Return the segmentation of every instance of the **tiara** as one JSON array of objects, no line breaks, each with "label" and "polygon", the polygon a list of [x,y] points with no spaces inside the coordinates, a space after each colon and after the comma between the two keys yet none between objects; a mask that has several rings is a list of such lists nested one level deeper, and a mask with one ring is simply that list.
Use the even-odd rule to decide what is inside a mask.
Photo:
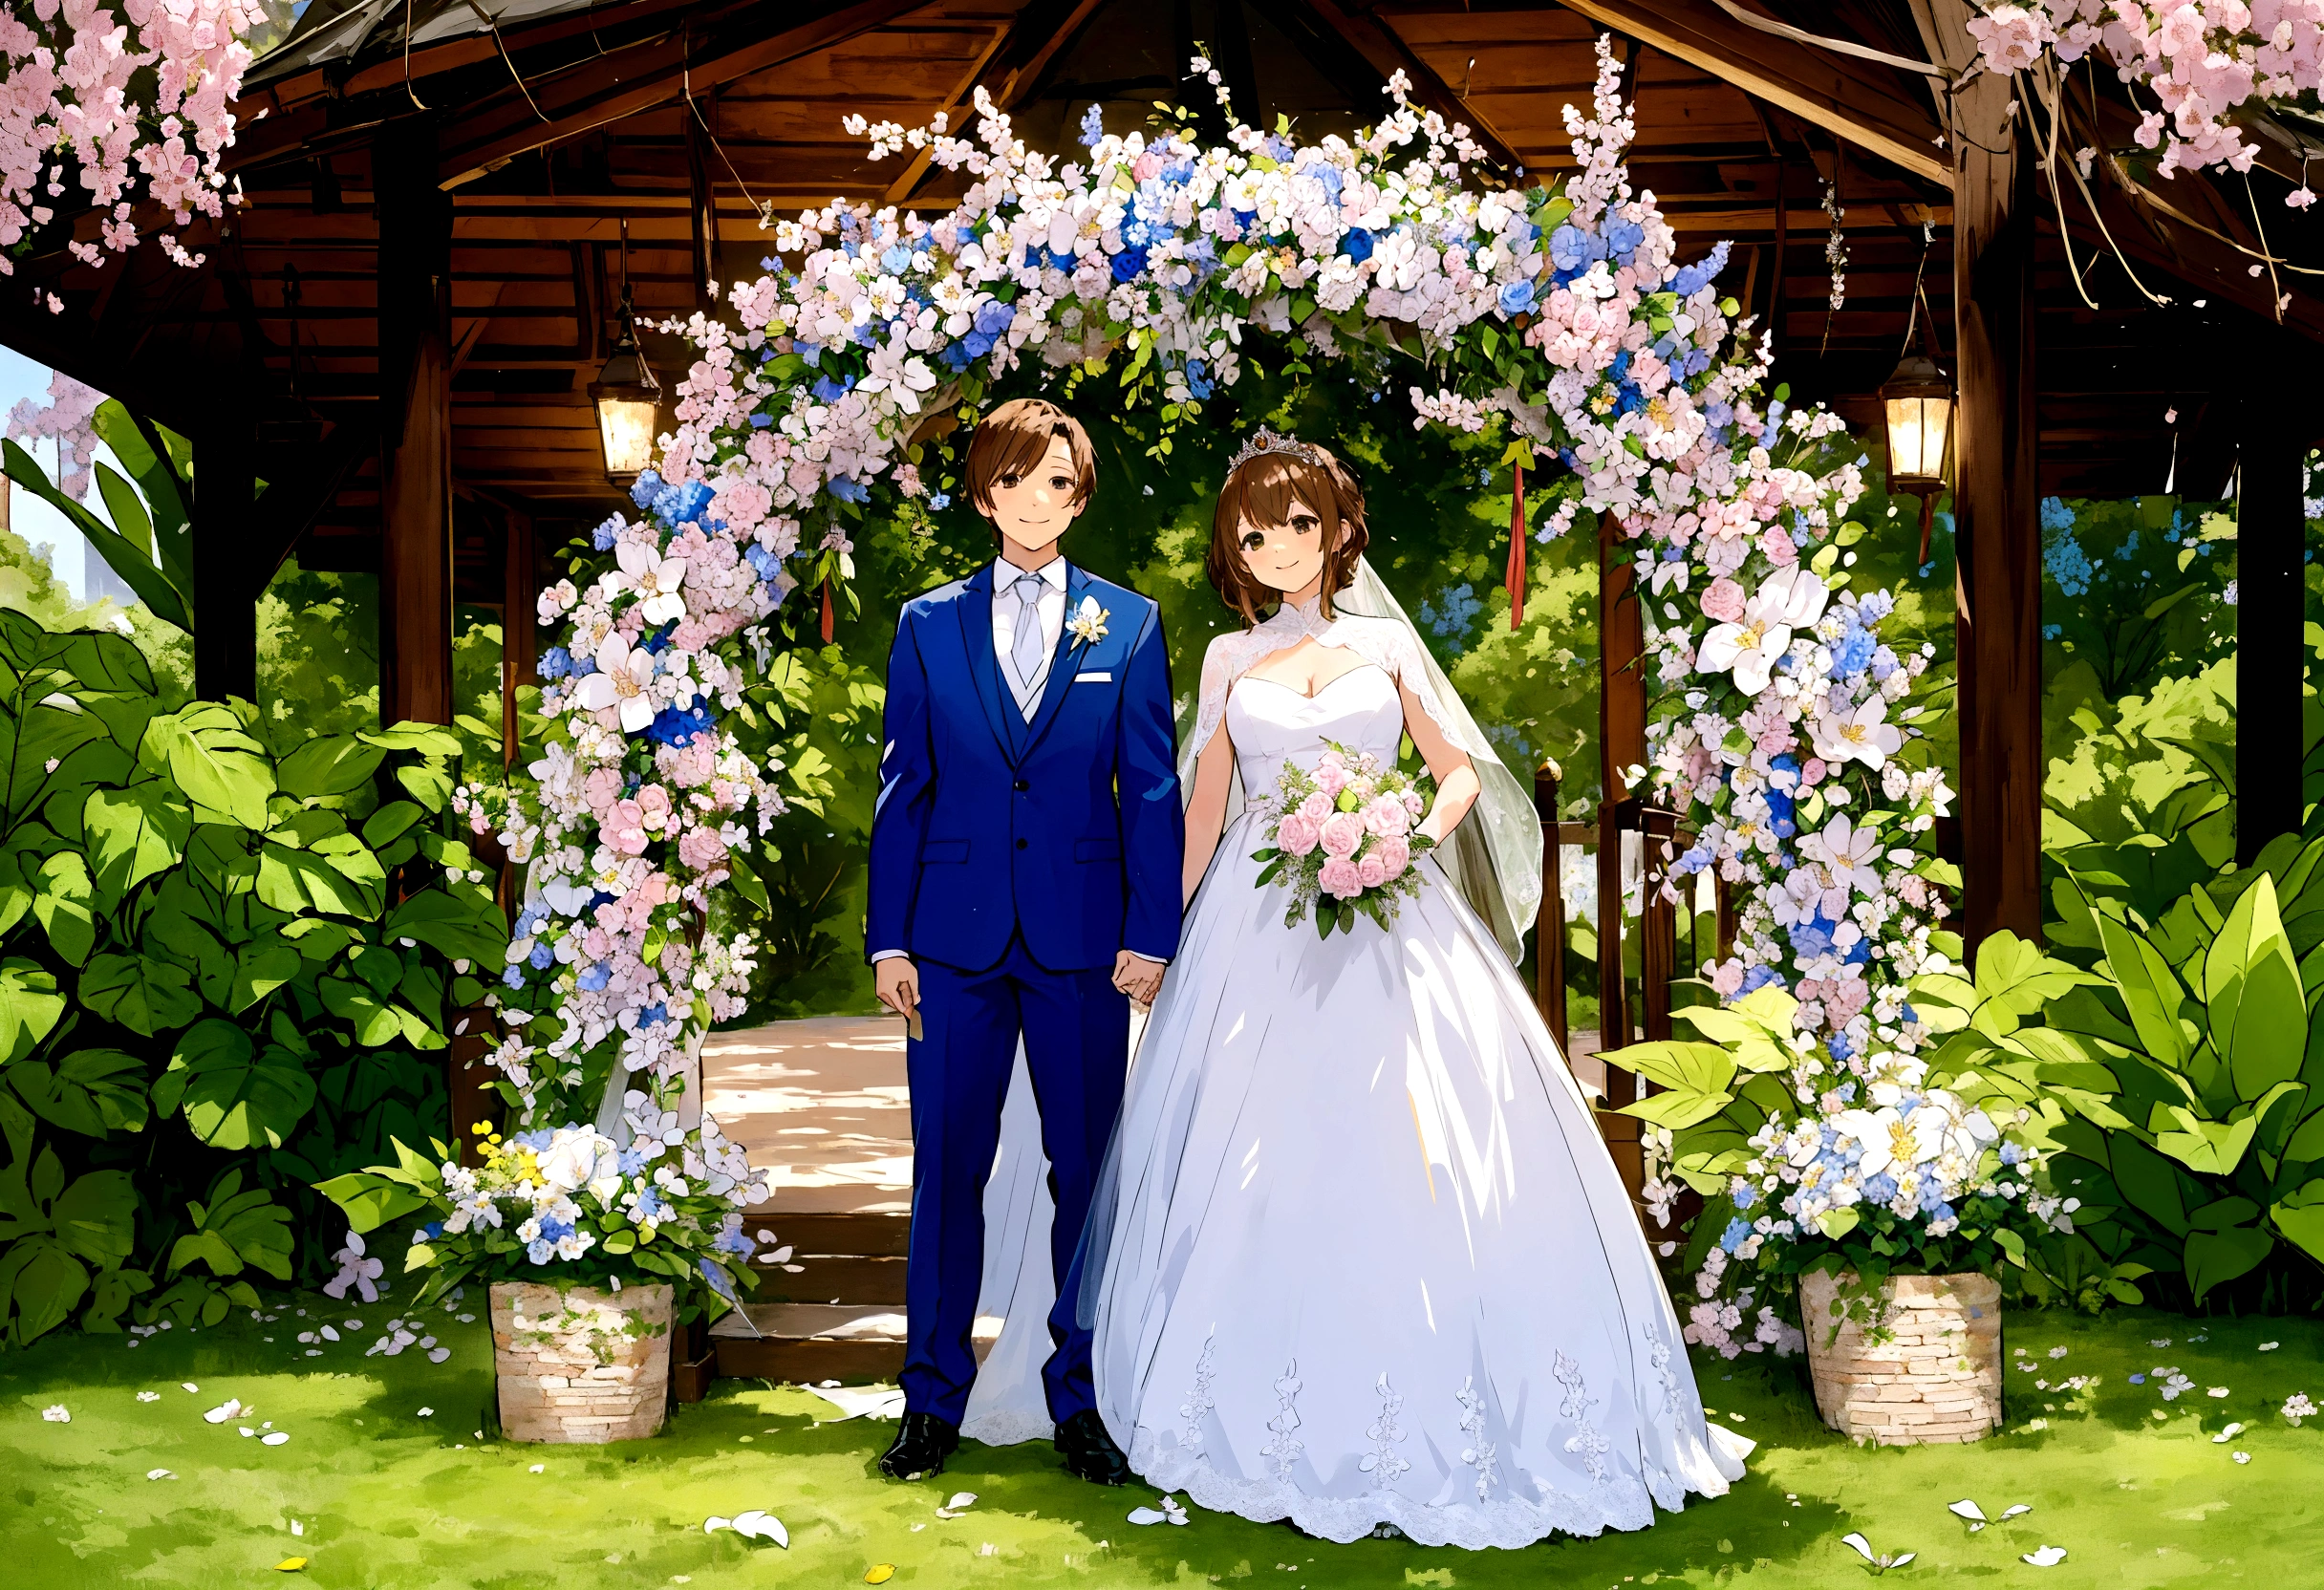
[{"label": "tiara", "polygon": [[1230,476],[1254,459],[1269,455],[1281,455],[1295,458],[1313,466],[1323,467],[1323,460],[1315,448],[1300,441],[1293,436],[1277,434],[1261,426],[1233,458],[1227,472]]}]

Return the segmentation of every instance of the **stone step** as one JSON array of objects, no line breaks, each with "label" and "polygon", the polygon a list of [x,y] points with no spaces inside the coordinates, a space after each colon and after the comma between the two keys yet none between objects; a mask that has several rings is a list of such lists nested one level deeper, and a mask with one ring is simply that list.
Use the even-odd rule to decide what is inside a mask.
[{"label": "stone step", "polygon": [[902,1258],[908,1251],[910,1221],[908,1212],[866,1212],[799,1213],[764,1204],[744,1212],[744,1228],[753,1233],[762,1228],[774,1232],[777,1244],[793,1248],[795,1257],[813,1255]]},{"label": "stone step", "polygon": [[761,1283],[751,1301],[761,1303],[849,1303],[900,1306],[906,1301],[906,1259],[902,1257],[794,1254],[792,1262],[802,1267],[795,1274],[778,1265],[756,1265]]},{"label": "stone step", "polygon": [[[747,1321],[730,1315],[712,1327],[721,1375],[812,1385],[825,1380],[858,1383],[894,1380],[903,1367],[905,1317],[900,1306],[751,1301],[740,1310]],[[978,1319],[971,1337],[979,1361],[990,1348],[1002,1322],[996,1317]]]}]

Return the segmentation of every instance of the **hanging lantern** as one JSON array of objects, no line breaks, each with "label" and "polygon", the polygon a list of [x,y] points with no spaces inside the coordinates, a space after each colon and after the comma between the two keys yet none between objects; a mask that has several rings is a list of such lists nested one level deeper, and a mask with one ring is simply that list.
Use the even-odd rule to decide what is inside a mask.
[{"label": "hanging lantern", "polygon": [[1890,378],[1878,391],[1884,407],[1888,490],[1932,497],[1946,490],[1951,459],[1953,392],[1949,376],[1930,358],[1913,355],[1903,359]]},{"label": "hanging lantern", "polygon": [[633,305],[625,284],[620,310],[622,333],[588,393],[596,410],[608,479],[617,485],[626,485],[652,463],[661,390],[635,341]]}]

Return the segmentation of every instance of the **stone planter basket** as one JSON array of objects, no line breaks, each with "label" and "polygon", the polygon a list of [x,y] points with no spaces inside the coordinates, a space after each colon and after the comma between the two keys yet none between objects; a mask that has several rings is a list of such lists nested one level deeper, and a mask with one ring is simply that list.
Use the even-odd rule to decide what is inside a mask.
[{"label": "stone planter basket", "polygon": [[667,1284],[624,1287],[618,1292],[503,1280],[488,1289],[501,1424],[507,1439],[549,1443],[592,1444],[652,1436],[663,1424],[669,1388],[673,1288]]},{"label": "stone planter basket", "polygon": [[1979,1274],[1891,1277],[1882,1290],[1884,1318],[1877,1329],[1852,1318],[1841,1321],[1834,1337],[1835,1302],[1858,1278],[1817,1272],[1800,1278],[1800,1303],[1818,1410],[1827,1426],[1855,1439],[1888,1445],[1975,1442],[2001,1422],[2003,1375],[1999,1284]]}]

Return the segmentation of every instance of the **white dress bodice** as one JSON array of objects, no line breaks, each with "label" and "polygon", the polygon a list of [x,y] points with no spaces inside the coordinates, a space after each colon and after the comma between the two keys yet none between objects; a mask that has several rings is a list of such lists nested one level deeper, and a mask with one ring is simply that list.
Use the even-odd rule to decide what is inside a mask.
[{"label": "white dress bodice", "polygon": [[1259,799],[1272,792],[1286,763],[1311,769],[1331,741],[1393,765],[1404,730],[1403,703],[1395,680],[1380,667],[1368,661],[1329,680],[1310,698],[1289,685],[1246,674],[1236,681],[1228,696],[1224,722],[1236,754],[1237,774],[1248,798]]}]

